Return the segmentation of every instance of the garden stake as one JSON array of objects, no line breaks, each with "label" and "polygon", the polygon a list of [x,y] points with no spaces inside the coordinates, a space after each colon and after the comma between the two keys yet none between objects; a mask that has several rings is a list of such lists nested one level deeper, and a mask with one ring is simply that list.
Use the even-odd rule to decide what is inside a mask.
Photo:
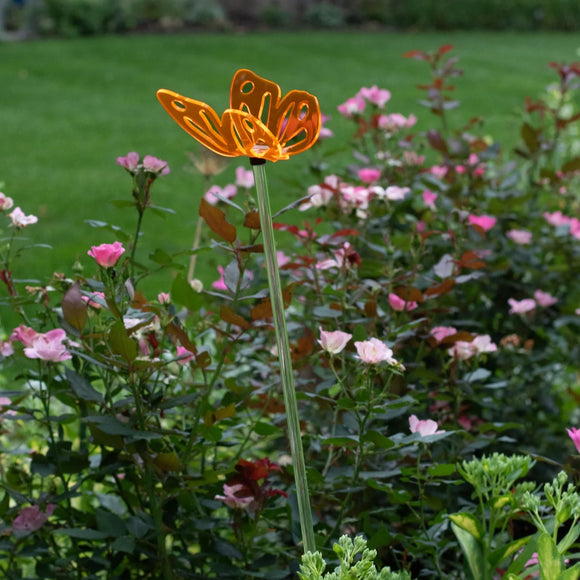
[{"label": "garden stake", "polygon": [[255,180],[269,285],[288,426],[288,433],[293,463],[304,550],[314,552],[316,548],[293,377],[292,364],[286,327],[283,301],[265,171],[265,161],[284,160],[311,147],[318,140],[321,124],[320,108],[316,97],[304,91],[292,90],[282,97],[280,87],[275,83],[259,76],[247,69],[240,69],[234,75],[230,90],[230,107],[219,116],[209,105],[162,88],[156,93],[159,101],[172,118],[190,135],[213,152],[226,157],[246,156],[250,158]]},{"label": "garden stake", "polygon": [[280,375],[283,389],[288,429],[288,435],[292,458],[303,542],[305,552],[314,552],[316,548],[304,457],[295,391],[291,357],[287,332],[281,284],[277,260],[276,247],[269,201],[264,159],[250,158],[255,180],[261,229],[264,243],[264,251],[275,330],[280,368]]}]

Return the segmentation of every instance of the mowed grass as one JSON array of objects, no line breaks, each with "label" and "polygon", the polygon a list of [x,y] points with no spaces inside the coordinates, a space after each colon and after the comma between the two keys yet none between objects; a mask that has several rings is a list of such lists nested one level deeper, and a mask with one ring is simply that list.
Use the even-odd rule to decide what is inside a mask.
[{"label": "mowed grass", "polygon": [[[426,64],[401,57],[410,49],[430,50],[451,42],[466,74],[456,80],[456,95],[463,105],[453,113],[454,122],[464,121],[476,115],[486,118],[485,132],[510,147],[516,143],[519,123],[515,113],[527,96],[537,96],[556,75],[546,67],[550,61],[571,61],[577,58],[578,36],[561,34],[506,34],[476,33],[419,35],[372,32],[316,32],[114,37],[74,40],[56,40],[0,45],[0,182],[4,182],[3,191],[28,213],[39,215],[39,223],[26,231],[32,242],[52,244],[53,250],[39,249],[27,253],[14,275],[20,278],[43,278],[55,271],[69,272],[75,259],[92,268],[86,253],[91,244],[114,241],[114,233],[90,228],[84,220],[95,219],[117,224],[132,232],[136,218],[130,210],[118,210],[110,202],[117,199],[130,199],[131,185],[128,175],[115,164],[115,158],[133,150],[167,160],[173,172],[154,185],[154,203],[177,210],[164,221],[155,215],[146,216],[139,256],[144,262],[149,251],[159,247],[171,252],[190,247],[202,188],[201,178],[184,170],[187,160],[185,152],[196,150],[196,143],[168,117],[156,100],[155,91],[162,86],[209,103],[219,112],[227,106],[230,80],[236,69],[246,67],[279,83],[284,91],[294,88],[304,89],[318,96],[322,110],[334,118],[329,124],[338,138],[323,145],[328,150],[340,149],[332,159],[336,165],[346,158],[352,127],[337,114],[336,107],[362,87],[376,84],[393,92],[387,111],[418,114],[423,129],[436,123],[429,112],[415,103],[422,95],[414,86],[429,79]],[[273,205],[278,209],[300,196],[312,181],[307,172],[311,152],[270,166],[269,175]],[[211,280],[221,256],[205,254],[199,261],[205,278]],[[238,158],[217,180],[221,185],[232,181],[235,167],[248,161]]]}]

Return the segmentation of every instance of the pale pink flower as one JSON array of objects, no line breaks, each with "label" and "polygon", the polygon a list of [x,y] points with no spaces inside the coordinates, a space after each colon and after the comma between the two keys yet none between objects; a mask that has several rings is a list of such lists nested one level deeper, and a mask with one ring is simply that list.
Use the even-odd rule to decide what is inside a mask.
[{"label": "pale pink flower", "polygon": [[334,178],[337,176],[328,176],[322,185],[314,185],[309,187],[308,190],[309,199],[299,206],[300,211],[304,211],[313,207],[322,207],[327,205],[333,198],[335,188],[327,184],[327,180],[330,178]]},{"label": "pale pink flower", "polygon": [[356,96],[361,97],[380,108],[384,108],[385,104],[390,100],[391,96],[390,90],[383,89],[379,89],[377,85],[375,85],[369,88],[363,86]]},{"label": "pale pink flower", "polygon": [[105,295],[103,292],[93,291],[90,296],[84,295],[80,298],[90,306],[96,309],[99,309],[103,307],[102,303],[94,300],[95,297],[101,301],[106,303]]},{"label": "pale pink flower", "polygon": [[226,284],[225,285],[224,275],[225,269],[221,266],[217,266],[217,269],[220,275],[219,279],[217,280],[212,283],[212,287],[217,290],[228,290],[228,288]]},{"label": "pale pink flower", "polygon": [[545,218],[551,225],[555,226],[559,226],[566,225],[570,224],[571,218],[567,216],[563,215],[561,211],[556,211],[552,213],[546,212],[543,214]]},{"label": "pale pink flower", "polygon": [[332,130],[324,126],[324,124],[328,122],[331,118],[332,117],[322,114],[321,115],[321,126],[319,136],[319,140],[330,138],[334,136],[334,134]]},{"label": "pale pink flower", "polygon": [[242,509],[250,504],[254,501],[254,497],[250,495],[250,496],[239,497],[235,494],[248,489],[242,483],[231,485],[225,484],[223,486],[223,490],[224,496],[216,495],[214,499],[222,501],[229,507],[233,509]]},{"label": "pale pink flower", "polygon": [[438,344],[445,338],[453,335],[457,333],[457,329],[453,327],[441,326],[431,328],[430,335],[435,338]]},{"label": "pale pink flower", "polygon": [[34,359],[38,359],[53,362],[60,362],[71,359],[72,355],[67,349],[63,342],[66,338],[66,332],[62,329],[54,329],[44,334],[40,334],[35,338],[30,346],[24,349],[24,353],[27,358]]},{"label": "pale pink flower", "polygon": [[358,354],[358,358],[367,364],[378,364],[382,362],[386,362],[391,365],[398,365],[398,363],[393,357],[393,351],[382,342],[376,338],[371,338],[370,340],[364,341],[359,341],[354,343]]},{"label": "pale pink flower", "polygon": [[439,195],[429,190],[425,190],[422,194],[422,197],[424,202],[426,206],[432,209],[435,209],[435,202]]},{"label": "pale pink flower", "polygon": [[490,335],[477,335],[471,342],[463,341],[457,341],[448,351],[449,355],[458,360],[467,360],[479,354],[493,352],[497,351],[497,345],[491,341]]},{"label": "pale pink flower", "polygon": [[237,191],[237,187],[232,184],[228,184],[222,188],[218,185],[214,185],[204,194],[204,198],[208,203],[212,205],[216,205],[221,201],[218,196],[219,194],[222,198],[231,199],[236,195]]},{"label": "pale pink flower", "polygon": [[193,360],[195,355],[189,350],[182,346],[177,346],[177,361],[180,365],[184,365],[188,364],[192,360]]},{"label": "pale pink flower", "polygon": [[403,161],[405,165],[416,166],[423,165],[425,159],[425,155],[420,155],[413,151],[403,151]]},{"label": "pale pink flower", "polygon": [[493,228],[497,221],[495,217],[486,215],[478,216],[470,214],[468,218],[469,224],[481,227],[484,231],[488,231]]},{"label": "pale pink flower", "polygon": [[519,301],[512,298],[508,299],[508,303],[510,306],[509,314],[523,314],[531,311],[536,308],[536,301],[533,299],[524,299]]},{"label": "pale pink flower", "polygon": [[406,187],[392,186],[388,186],[386,189],[380,186],[373,186],[370,190],[374,195],[380,199],[385,200],[394,201],[403,200],[408,193],[410,192],[410,188]]},{"label": "pale pink flower", "polygon": [[471,153],[468,158],[468,161],[467,161],[469,165],[475,165],[479,162],[479,158],[475,153]]},{"label": "pale pink flower", "polygon": [[521,245],[527,245],[531,243],[532,235],[530,231],[525,230],[521,230],[511,229],[506,233],[506,237],[510,239],[515,243]]},{"label": "pale pink flower", "polygon": [[287,264],[291,261],[291,260],[292,259],[285,255],[283,251],[277,251],[276,254],[278,267],[280,268]]},{"label": "pale pink flower", "polygon": [[353,209],[362,210],[368,209],[370,197],[370,190],[363,186],[352,186],[344,183],[341,187],[342,196],[341,203],[343,210],[348,211]]},{"label": "pale pink flower", "polygon": [[381,171],[379,169],[371,168],[363,168],[358,171],[358,176],[360,180],[364,183],[369,184],[375,182],[379,179],[381,175]]},{"label": "pale pink flower", "polygon": [[411,433],[419,433],[422,437],[436,434],[440,434],[445,433],[445,430],[438,430],[438,423],[435,421],[430,419],[424,420],[420,420],[414,415],[409,416],[409,426]]},{"label": "pale pink flower", "polygon": [[422,233],[426,229],[426,225],[424,221],[423,220],[419,220],[416,224],[416,228],[418,233]]},{"label": "pale pink flower", "polygon": [[25,215],[20,207],[16,207],[8,216],[11,218],[13,227],[21,228],[37,223],[39,218],[33,215]]},{"label": "pale pink flower", "polygon": [[569,436],[572,440],[579,454],[580,452],[580,429],[578,429],[573,427],[566,430]]},{"label": "pale pink flower", "polygon": [[465,167],[462,165],[457,165],[455,168],[456,173],[460,175],[465,173],[466,171]]},{"label": "pale pink flower", "polygon": [[399,113],[393,113],[388,115],[380,115],[377,123],[379,128],[391,133],[396,131],[401,128],[409,128],[415,125],[417,121],[416,115],[411,114],[408,119]]},{"label": "pale pink flower", "polygon": [[55,504],[47,504],[45,512],[42,512],[38,506],[33,506],[22,508],[18,516],[13,521],[12,526],[13,530],[33,532],[39,530],[53,513],[55,508]]},{"label": "pale pink flower", "polygon": [[115,266],[120,257],[125,251],[121,242],[116,241],[112,244],[102,244],[98,246],[94,246],[86,253],[95,259],[98,265],[105,268],[109,268]]},{"label": "pale pink flower", "polygon": [[331,354],[338,354],[344,349],[352,337],[352,334],[341,331],[323,331],[321,327],[319,329],[321,338],[317,342],[321,345],[322,349]]},{"label": "pale pink flower", "polygon": [[17,412],[13,410],[9,409],[4,410],[5,407],[9,407],[12,403],[12,401],[7,397],[0,397],[0,415],[4,414],[5,415],[17,415]]},{"label": "pale pink flower", "polygon": [[252,170],[247,170],[242,166],[238,166],[235,171],[236,178],[235,181],[235,185],[242,188],[249,189],[254,186],[254,175]]},{"label": "pale pink flower", "polygon": [[162,176],[166,175],[170,173],[170,169],[167,162],[150,155],[146,155],[143,159],[143,169],[148,172],[156,174]]},{"label": "pale pink flower", "polygon": [[542,307],[549,307],[557,303],[559,299],[548,293],[537,289],[534,293],[534,297],[538,305]]},{"label": "pale pink flower", "polygon": [[325,270],[333,268],[346,269],[350,269],[356,265],[360,267],[360,257],[359,255],[349,242],[345,242],[341,248],[333,253],[334,258],[321,261],[322,262],[317,263],[316,268],[320,270]]},{"label": "pale pink flower", "polygon": [[18,341],[22,343],[26,347],[30,347],[35,339],[39,336],[39,333],[33,329],[22,324],[13,330],[11,334],[9,339],[11,342]]},{"label": "pale pink flower", "polygon": [[388,299],[390,306],[396,311],[410,311],[416,309],[418,306],[417,302],[413,301],[406,301],[401,298],[397,295],[393,293],[390,293]]},{"label": "pale pink flower", "polygon": [[448,168],[445,166],[433,165],[430,169],[431,174],[435,176],[436,178],[441,179],[446,176],[447,172],[448,172]]},{"label": "pale pink flower", "polygon": [[11,209],[13,206],[13,199],[0,192],[0,211]]},{"label": "pale pink flower", "polygon": [[165,305],[170,304],[170,294],[165,292],[160,292],[157,297],[160,304],[164,304]]},{"label": "pale pink flower", "polygon": [[349,99],[344,103],[337,107],[338,111],[346,118],[350,118],[363,112],[365,107],[365,99],[357,95]]},{"label": "pale pink flower", "polygon": [[580,219],[579,221],[576,217],[570,219],[570,228],[569,232],[574,238],[579,239],[580,239]]},{"label": "pale pink flower", "polygon": [[4,357],[6,357],[10,356],[14,353],[14,349],[11,341],[9,340],[5,340],[7,341],[0,341],[0,355]]},{"label": "pale pink flower", "polygon": [[116,164],[126,169],[128,172],[133,173],[135,172],[139,163],[140,158],[138,152],[130,152],[124,157],[117,157]]}]

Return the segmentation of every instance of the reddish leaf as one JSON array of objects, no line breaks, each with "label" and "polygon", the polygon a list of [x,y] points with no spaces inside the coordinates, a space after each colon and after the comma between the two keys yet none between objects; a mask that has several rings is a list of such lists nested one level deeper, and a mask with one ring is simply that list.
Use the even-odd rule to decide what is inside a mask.
[{"label": "reddish leaf", "polygon": [[450,291],[455,286],[456,282],[454,279],[448,278],[441,283],[437,285],[426,289],[424,293],[428,296],[436,296],[444,294]]},{"label": "reddish leaf", "polygon": [[377,315],[377,301],[373,299],[370,299],[365,302],[364,309],[365,313],[367,317],[376,317]]},{"label": "reddish leaf", "polygon": [[232,309],[227,306],[223,305],[220,308],[220,317],[224,322],[238,326],[244,329],[250,328],[251,324],[247,321],[241,316],[234,313]]},{"label": "reddish leaf", "polygon": [[86,324],[88,304],[82,299],[82,294],[79,283],[75,283],[69,289],[64,296],[61,305],[64,318],[69,325],[81,332]]},{"label": "reddish leaf", "polygon": [[211,230],[223,239],[232,244],[236,239],[236,228],[226,220],[225,213],[220,208],[213,206],[204,199],[202,197],[199,210],[199,214],[204,220]]},{"label": "reddish leaf", "polygon": [[254,210],[246,213],[243,226],[253,229],[260,230],[261,226],[259,217],[259,213]]},{"label": "reddish leaf", "polygon": [[196,363],[200,368],[204,369],[208,367],[211,363],[211,358],[210,354],[206,351],[203,352],[196,356]]},{"label": "reddish leaf", "polygon": [[418,289],[414,287],[410,286],[401,286],[394,289],[393,292],[395,294],[400,298],[407,302],[412,301],[420,303],[424,300],[422,292]]},{"label": "reddish leaf", "polygon": [[[259,320],[273,317],[271,302],[270,298],[264,298],[261,302],[251,309],[250,313],[253,320]],[[296,283],[292,283],[283,290],[282,295],[283,303],[285,310],[290,304]]]},{"label": "reddish leaf", "polygon": [[331,238],[350,236],[356,236],[361,235],[359,231],[355,229],[350,228],[352,229],[346,228],[348,229],[343,229],[338,231],[331,235]]},{"label": "reddish leaf", "polygon": [[297,343],[293,346],[291,354],[292,361],[296,362],[305,358],[309,356],[313,352],[315,343],[315,338],[313,332],[309,329],[305,329],[304,335],[299,339]]},{"label": "reddish leaf", "polygon": [[253,244],[255,245],[246,246],[242,246],[237,249],[241,252],[256,253],[262,253],[264,252],[264,248],[263,244]]},{"label": "reddish leaf", "polygon": [[476,336],[465,331],[461,331],[454,334],[448,336],[444,338],[440,341],[440,344],[447,345],[452,345],[459,341],[468,342],[472,342],[475,337]]},{"label": "reddish leaf", "polygon": [[167,326],[166,331],[167,334],[176,338],[184,348],[191,352],[195,355],[197,355],[197,349],[194,343],[190,341],[185,330],[176,324],[172,322]]},{"label": "reddish leaf", "polygon": [[576,157],[566,162],[562,167],[562,173],[569,173],[573,172],[578,171],[580,170],[580,157]]},{"label": "reddish leaf", "polygon": [[534,153],[538,151],[540,144],[538,137],[538,130],[533,128],[532,126],[527,123],[523,123],[521,130],[521,136],[526,145],[527,149],[532,153]]},{"label": "reddish leaf", "polygon": [[473,251],[469,250],[462,255],[460,259],[456,262],[460,268],[464,268],[479,269],[486,267],[486,263],[479,258]]},{"label": "reddish leaf", "polygon": [[450,44],[444,44],[446,45],[442,45],[438,50],[438,55],[441,56],[449,52],[454,49],[454,46]]},{"label": "reddish leaf", "polygon": [[429,143],[433,149],[444,154],[448,154],[448,148],[447,144],[445,140],[437,130],[431,129],[427,131],[427,138]]}]

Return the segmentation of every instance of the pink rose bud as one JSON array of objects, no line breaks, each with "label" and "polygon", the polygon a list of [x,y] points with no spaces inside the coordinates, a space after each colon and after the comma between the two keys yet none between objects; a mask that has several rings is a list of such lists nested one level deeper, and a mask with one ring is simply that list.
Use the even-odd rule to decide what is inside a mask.
[{"label": "pink rose bud", "polygon": [[497,221],[496,217],[484,215],[482,216],[478,216],[470,214],[468,220],[471,225],[475,225],[481,227],[484,231],[488,231],[493,228]]},{"label": "pink rose bud", "polygon": [[117,241],[112,244],[102,244],[98,246],[94,246],[87,252],[89,256],[93,257],[101,267],[109,268],[115,266],[118,260],[125,250],[120,242]]},{"label": "pink rose bud", "polygon": [[318,341],[322,348],[322,349],[331,354],[338,354],[344,349],[349,341],[352,337],[352,334],[340,331],[328,332],[330,331],[324,331],[320,327],[320,333],[321,337]]},{"label": "pink rose bud", "polygon": [[406,301],[401,298],[397,295],[393,293],[390,293],[388,298],[390,306],[396,311],[410,311],[416,309],[418,306],[417,302],[413,301]]}]

